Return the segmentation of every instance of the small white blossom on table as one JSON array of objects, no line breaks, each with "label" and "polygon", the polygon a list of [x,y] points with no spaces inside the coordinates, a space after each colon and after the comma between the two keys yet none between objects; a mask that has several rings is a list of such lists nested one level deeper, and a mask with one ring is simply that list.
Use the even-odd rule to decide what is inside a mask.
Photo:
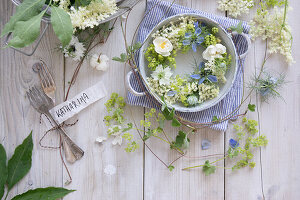
[{"label": "small white blossom on table", "polygon": [[107,71],[108,67],[109,67],[108,63],[109,59],[109,57],[103,54],[99,55],[95,54],[91,57],[90,62],[90,66],[95,69],[102,71]]}]

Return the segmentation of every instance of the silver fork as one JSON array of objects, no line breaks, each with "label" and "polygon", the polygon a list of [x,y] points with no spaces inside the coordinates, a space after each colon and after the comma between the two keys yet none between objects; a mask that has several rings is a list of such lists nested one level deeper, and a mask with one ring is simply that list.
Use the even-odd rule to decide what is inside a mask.
[{"label": "silver fork", "polygon": [[41,60],[40,61],[40,62],[35,63],[33,67],[36,69],[40,78],[41,85],[44,92],[48,97],[52,99],[52,100],[55,105],[55,94],[56,88],[55,83],[49,70],[46,64]]},{"label": "silver fork", "polygon": [[63,146],[66,159],[68,162],[73,163],[84,155],[84,151],[73,142],[70,137],[66,134],[65,130],[61,127],[59,125],[52,116],[49,112],[49,111],[53,106],[53,101],[48,97],[40,90],[36,88],[36,86],[32,87],[34,88],[29,89],[28,93],[27,91],[26,93],[31,105],[39,112],[44,114],[50,118],[58,128],[59,132],[62,137],[63,141]]}]

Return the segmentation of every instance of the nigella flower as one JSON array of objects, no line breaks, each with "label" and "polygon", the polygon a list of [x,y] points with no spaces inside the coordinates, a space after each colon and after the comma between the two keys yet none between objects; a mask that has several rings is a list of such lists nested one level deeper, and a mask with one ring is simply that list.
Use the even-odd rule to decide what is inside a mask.
[{"label": "nigella flower", "polygon": [[201,26],[200,28],[198,22],[195,22],[194,25],[195,29],[195,31],[196,32],[192,33],[191,32],[185,33],[185,38],[182,43],[183,43],[184,46],[188,46],[191,45],[194,52],[198,51],[197,50],[197,48],[202,42],[203,44],[204,38],[201,34],[202,32]]},{"label": "nigella flower", "polygon": [[71,57],[73,60],[78,61],[83,57],[86,50],[83,44],[84,43],[79,42],[78,38],[74,36],[72,36],[72,38],[70,42],[66,47],[62,49],[65,57]]},{"label": "nigella flower", "polygon": [[172,72],[170,67],[168,67],[164,68],[162,65],[158,65],[156,69],[151,75],[154,80],[158,80],[160,85],[169,85],[171,81],[171,77],[173,73]]},{"label": "nigella flower", "polygon": [[204,66],[204,62],[201,62],[199,65],[199,72],[201,73],[197,74],[193,74],[189,76],[193,79],[199,80],[198,83],[199,85],[203,83],[206,79],[213,83],[217,82],[218,81],[216,76],[212,75],[203,76],[199,75],[202,73],[200,72],[203,72],[205,64]]},{"label": "nigella flower", "polygon": [[279,90],[285,82],[285,75],[283,74],[281,74],[278,76],[271,75],[270,73],[264,71],[262,75],[263,76],[260,76],[254,77],[253,83],[250,84],[250,88],[252,88],[254,89],[260,94],[263,101],[268,102],[269,97],[275,98],[277,97],[281,97]]},{"label": "nigella flower", "polygon": [[236,140],[232,139],[230,139],[229,142],[230,147],[234,149],[235,148],[239,146],[239,144]]}]

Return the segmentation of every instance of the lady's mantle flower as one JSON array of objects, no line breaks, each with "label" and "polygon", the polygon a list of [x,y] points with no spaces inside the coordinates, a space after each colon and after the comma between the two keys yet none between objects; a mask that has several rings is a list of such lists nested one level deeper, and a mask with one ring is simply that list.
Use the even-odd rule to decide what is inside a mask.
[{"label": "lady's mantle flower", "polygon": [[122,137],[121,133],[122,135],[121,129],[122,131],[122,127],[118,125],[114,125],[108,129],[108,135],[111,136],[115,136],[112,142],[113,145],[119,144],[120,146],[122,143]]},{"label": "lady's mantle flower", "polygon": [[229,142],[230,147],[234,149],[235,148],[239,146],[239,144],[236,140],[232,139],[230,139]]},{"label": "lady's mantle flower", "polygon": [[152,78],[157,81],[158,80],[160,85],[169,85],[171,81],[172,72],[170,67],[163,68],[163,67],[164,66],[160,65],[158,66],[157,66],[156,70],[151,74]]},{"label": "lady's mantle flower", "polygon": [[74,36],[72,36],[72,38],[69,44],[63,50],[64,56],[67,57],[71,57],[73,60],[78,61],[83,57],[84,53],[86,50],[84,46],[81,42],[79,42],[78,38]]},{"label": "lady's mantle flower", "polygon": [[91,57],[90,62],[90,66],[98,70],[105,71],[107,70],[109,66],[108,63],[109,59],[108,56],[104,55],[105,54],[101,54],[99,55],[95,54]]},{"label": "lady's mantle flower", "polygon": [[163,37],[158,37],[153,40],[154,47],[155,45],[155,50],[157,53],[162,55],[163,56],[169,56],[171,51],[173,50],[173,46],[172,44],[167,38]]},{"label": "lady's mantle flower", "polygon": [[199,26],[197,21],[194,23],[195,31],[194,33],[189,32],[185,34],[185,38],[182,43],[183,43],[184,46],[188,46],[191,45],[194,52],[198,51],[197,50],[197,46],[199,46],[202,42],[203,44],[204,38],[201,34],[202,30]]},{"label": "lady's mantle flower", "polygon": [[222,54],[226,53],[226,47],[224,45],[220,44],[215,44],[217,45],[212,45],[208,46],[206,50],[204,51],[202,55],[205,60],[212,60],[216,58],[222,58]]}]

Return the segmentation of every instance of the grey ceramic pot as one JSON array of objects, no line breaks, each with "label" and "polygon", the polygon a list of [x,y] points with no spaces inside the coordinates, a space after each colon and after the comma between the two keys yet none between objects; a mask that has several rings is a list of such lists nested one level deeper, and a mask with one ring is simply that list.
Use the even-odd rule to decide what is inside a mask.
[{"label": "grey ceramic pot", "polygon": [[[249,36],[243,33],[241,34],[246,40],[248,44],[248,48],[242,55],[238,56],[237,53],[236,48],[232,40],[232,36],[238,33],[229,33],[216,22],[208,18],[194,14],[180,14],[168,18],[164,20],[157,25],[153,29],[146,38],[147,38],[143,46],[141,47],[139,57],[139,72],[142,78],[147,89],[154,98],[162,104],[162,101],[159,95],[158,95],[149,88],[148,82],[146,78],[149,77],[152,72],[148,67],[148,62],[145,58],[144,53],[147,48],[149,44],[153,42],[152,34],[165,25],[168,25],[171,21],[174,22],[179,21],[179,18],[189,16],[207,24],[210,27],[218,27],[219,31],[217,35],[222,41],[221,43],[226,47],[227,51],[232,57],[232,61],[231,66],[227,72],[225,76],[227,80],[225,84],[220,86],[220,93],[216,98],[206,101],[203,103],[194,107],[184,107],[181,103],[177,103],[167,106],[170,107],[175,108],[176,111],[185,112],[196,112],[204,110],[209,108],[213,106],[219,102],[227,95],[231,88],[235,80],[237,72],[238,66],[238,59],[241,58],[241,59],[245,57],[250,47],[251,43]],[[192,50],[186,54],[180,54],[179,52],[176,58],[176,68],[174,72],[175,75],[181,75],[193,72],[194,67],[191,63],[195,58],[199,61],[203,61],[202,52],[206,49],[202,48],[202,49],[199,48],[195,54]],[[134,90],[130,83],[130,80],[133,73],[129,72],[127,75],[127,85],[130,92],[137,96],[142,96],[146,94],[143,92],[138,92]]]}]

